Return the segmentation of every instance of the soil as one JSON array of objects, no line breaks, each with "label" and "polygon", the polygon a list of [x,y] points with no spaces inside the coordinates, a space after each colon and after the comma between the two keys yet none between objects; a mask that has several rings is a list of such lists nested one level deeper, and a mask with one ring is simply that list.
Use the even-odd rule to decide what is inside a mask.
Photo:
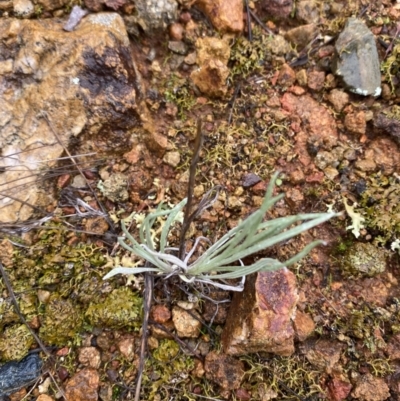
[{"label": "soil", "polygon": [[[398,281],[400,262],[396,246],[400,233],[400,153],[397,128],[400,123],[399,94],[397,21],[400,9],[389,1],[374,2],[354,1],[340,3],[316,2],[321,39],[309,41],[303,48],[292,46],[279,34],[306,24],[294,16],[270,18],[256,1],[254,12],[264,24],[252,21],[252,41],[248,29],[240,36],[229,35],[228,85],[213,98],[200,92],[189,76],[197,68],[169,49],[166,32],[132,36],[131,49],[144,83],[142,94],[160,133],[169,141],[152,152],[142,142],[132,143],[126,154],[107,155],[101,165],[87,166],[85,173],[114,224],[99,216],[81,217],[65,200],[83,198],[93,209],[100,209],[91,192],[74,189],[70,184],[78,172],[61,170],[57,181],[59,197],[48,209],[58,216],[22,235],[11,235],[8,227],[2,227],[1,256],[23,314],[46,346],[58,346],[45,366],[52,378],[44,391],[40,386],[50,375],[45,372],[40,381],[11,396],[12,400],[42,398],[42,394],[59,399],[61,388],[70,399],[132,400],[138,367],[143,295],[143,277],[117,276],[105,282],[101,279],[115,265],[131,266],[138,261],[116,243],[121,220],[133,212],[146,214],[162,202],[176,206],[185,196],[198,119],[202,125],[203,139],[194,192],[197,201],[216,184],[224,188],[216,202],[197,218],[187,234],[190,241],[202,234],[214,242],[260,206],[272,173],[278,169],[281,173],[275,192],[286,195],[268,214],[268,218],[333,210],[344,214],[289,241],[255,255],[256,259],[265,256],[287,260],[316,238],[327,242],[289,269],[296,274],[299,296],[298,311],[311,317],[315,327],[309,338],[297,338],[293,355],[284,357],[259,352],[233,358],[240,372],[234,389],[220,385],[230,378],[216,378],[204,369],[205,358],[221,348],[220,339],[232,294],[219,290],[196,303],[194,312],[186,312],[192,334],[179,338],[171,316],[195,295],[201,299],[201,289],[187,286],[175,280],[156,280],[148,344],[150,352],[145,365],[141,400],[237,399],[242,400],[298,399],[303,400],[398,400],[400,392],[400,289]],[[377,38],[382,74],[382,97],[361,97],[347,91],[329,69],[333,54],[333,42],[351,14],[363,19]],[[0,328],[3,332],[0,350],[2,362],[20,358],[37,346],[14,312],[5,286],[0,282],[4,302],[0,303]],[[187,56],[194,51],[198,37],[220,37],[204,15],[195,8],[181,11],[180,27],[169,32],[175,42],[183,34]],[[169,238],[170,246],[177,246],[180,232],[176,227]],[[77,389],[84,384],[88,390],[81,394]]]}]

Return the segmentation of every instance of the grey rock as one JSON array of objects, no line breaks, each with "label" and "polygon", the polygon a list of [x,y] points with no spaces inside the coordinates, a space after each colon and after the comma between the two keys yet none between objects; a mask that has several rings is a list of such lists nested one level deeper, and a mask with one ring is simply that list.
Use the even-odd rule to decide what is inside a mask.
[{"label": "grey rock", "polygon": [[349,18],[342,33],[339,36],[335,44],[336,56],[332,66],[333,72],[342,79],[346,87],[352,92],[361,95],[366,96],[370,95],[377,96],[381,95],[381,86],[380,63],[375,41],[373,34],[361,20],[354,18]]},{"label": "grey rock", "polygon": [[143,30],[147,32],[158,29],[165,29],[168,25],[177,20],[178,14],[178,3],[174,0],[136,0],[135,4],[137,12],[137,21]]},{"label": "grey rock", "polygon": [[0,397],[4,397],[28,385],[36,380],[41,374],[42,361],[38,354],[31,354],[19,361],[12,361],[5,364],[0,367]]},{"label": "grey rock", "polygon": [[168,44],[168,48],[173,52],[177,54],[184,55],[188,54],[187,53],[187,46],[181,41],[169,41]]}]

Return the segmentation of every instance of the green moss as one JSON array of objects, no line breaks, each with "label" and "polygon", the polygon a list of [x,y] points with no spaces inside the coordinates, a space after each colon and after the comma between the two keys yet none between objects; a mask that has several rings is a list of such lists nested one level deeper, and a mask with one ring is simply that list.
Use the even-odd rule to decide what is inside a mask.
[{"label": "green moss", "polygon": [[168,102],[175,104],[178,110],[178,115],[181,120],[185,120],[188,111],[192,110],[193,106],[196,104],[196,100],[192,91],[189,86],[189,84],[185,78],[181,78],[175,74],[173,74],[166,84],[166,87],[164,92],[165,100]]},{"label": "green moss", "polygon": [[400,43],[398,39],[396,39],[392,50],[388,57],[381,64],[381,70],[384,76],[384,80],[389,83],[391,89],[393,93],[396,88],[396,78],[400,72]]},{"label": "green moss", "polygon": [[81,315],[81,311],[79,307],[73,304],[71,300],[63,298],[56,294],[51,297],[49,302],[45,307],[44,313],[41,317],[40,337],[46,344],[64,345],[75,338],[82,330],[83,326],[83,319]]},{"label": "green moss", "polygon": [[111,328],[114,329],[125,329],[132,328],[136,330],[140,328],[141,324],[142,299],[139,295],[128,288],[124,287],[115,290],[102,301],[98,303],[92,303],[88,308],[85,315],[90,324],[94,326]]},{"label": "green moss", "polygon": [[347,250],[341,261],[341,266],[343,274],[348,277],[372,277],[385,271],[386,267],[386,251],[369,243],[363,243],[357,242]]},{"label": "green moss", "polygon": [[3,360],[7,361],[12,360],[18,360],[24,357],[28,352],[30,348],[34,343],[34,339],[29,330],[25,325],[21,324],[22,325],[14,325],[10,327],[6,328],[3,334],[0,338],[0,349],[1,355]]},{"label": "green moss", "polygon": [[187,391],[188,385],[191,380],[189,373],[194,367],[194,362],[192,357],[179,353],[179,345],[173,340],[167,339],[161,341],[159,347],[153,351],[151,363],[147,361],[143,379],[143,383],[142,392],[148,393],[142,399],[153,400],[157,399],[158,394],[165,395],[160,398],[165,399],[173,397],[174,400],[187,400]]},{"label": "green moss", "polygon": [[365,223],[366,228],[371,229],[376,233],[374,243],[380,243],[384,245],[388,242],[400,237],[400,182],[395,176],[387,177],[380,173],[367,177],[367,186],[362,195],[360,206],[357,211],[362,213],[365,218]]}]

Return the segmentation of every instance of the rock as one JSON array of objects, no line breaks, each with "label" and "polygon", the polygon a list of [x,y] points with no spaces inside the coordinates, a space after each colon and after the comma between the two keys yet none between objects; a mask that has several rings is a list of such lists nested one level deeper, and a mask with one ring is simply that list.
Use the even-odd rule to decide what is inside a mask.
[{"label": "rock", "polygon": [[184,42],[180,41],[169,41],[168,44],[168,48],[173,52],[177,54],[184,55],[186,55],[187,51],[187,47]]},{"label": "rock", "polygon": [[339,361],[343,348],[343,344],[339,343],[338,341],[334,341],[326,339],[322,339],[320,340],[309,340],[305,343],[302,350],[306,357],[308,361],[319,369],[323,369],[328,374],[332,372]]},{"label": "rock", "polygon": [[101,11],[103,8],[104,0],[84,0],[84,3],[85,7],[92,11],[97,12]]},{"label": "rock", "polygon": [[83,347],[79,349],[78,361],[83,365],[86,367],[97,369],[99,368],[101,360],[100,357],[100,353],[98,349],[94,347]]},{"label": "rock", "polygon": [[325,80],[325,72],[321,71],[311,71],[308,75],[307,84],[309,88],[313,90],[318,92],[322,90],[324,88]]},{"label": "rock", "polygon": [[359,112],[352,113],[348,113],[345,117],[344,124],[348,131],[352,133],[363,135],[366,131],[366,122],[365,115],[364,111],[357,111]]},{"label": "rock", "polygon": [[30,354],[21,360],[8,362],[0,366],[0,399],[15,392],[19,389],[26,386],[38,378],[41,374],[42,361],[39,354]]},{"label": "rock", "polygon": [[204,367],[207,379],[217,383],[223,390],[233,390],[239,388],[244,373],[244,366],[242,362],[230,356],[222,354],[218,354],[213,351],[208,353],[205,359],[205,363]]},{"label": "rock", "polygon": [[227,86],[226,81],[229,75],[229,69],[219,60],[212,60],[210,59],[198,69],[192,72],[191,77],[194,83],[199,89],[203,93],[211,97],[221,97],[225,95],[227,91]]},{"label": "rock", "polygon": [[163,324],[167,322],[167,321],[171,319],[171,313],[169,309],[164,305],[159,304],[153,306],[150,313],[151,319],[158,323]]},{"label": "rock", "polygon": [[359,277],[363,276],[372,277],[385,271],[386,269],[387,259],[385,250],[368,243],[355,242],[348,250],[342,259],[341,267],[344,275],[348,277]]},{"label": "rock", "polygon": [[245,173],[242,180],[242,184],[243,188],[249,188],[255,185],[261,181],[261,178],[257,175],[253,173]]},{"label": "rock", "polygon": [[38,401],[54,401],[54,398],[53,398],[46,394],[42,394],[35,400]]},{"label": "rock", "polygon": [[85,230],[89,232],[94,233],[97,235],[101,235],[105,234],[108,230],[109,226],[105,218],[101,217],[94,217],[92,218],[88,218],[85,223]]},{"label": "rock", "polygon": [[387,354],[392,361],[396,360],[400,360],[400,334],[396,334],[391,337],[388,343],[386,351]]},{"label": "rock", "polygon": [[33,3],[29,0],[14,0],[13,5],[13,10],[15,15],[24,18],[30,18],[34,13],[34,7]]},{"label": "rock", "polygon": [[229,32],[238,33],[242,32],[244,27],[243,16],[243,2],[240,0],[196,0],[196,6],[203,11],[210,20],[216,30],[223,32]]},{"label": "rock", "polygon": [[307,314],[303,312],[297,310],[295,318],[293,322],[296,335],[296,338],[301,342],[307,339],[313,332],[315,328],[315,324],[312,318]]},{"label": "rock", "polygon": [[[290,113],[292,118],[300,118],[301,122],[301,129],[307,133],[307,138],[314,136],[318,138],[323,143],[325,148],[330,148],[336,145],[338,140],[338,135],[335,120],[329,112],[321,105],[307,94],[302,96],[296,96],[287,92],[282,96],[281,100],[282,108]],[[303,157],[305,162],[310,159],[304,140],[306,137],[302,138],[299,134],[296,138],[296,147],[294,151],[299,154],[300,162]]]},{"label": "rock", "polygon": [[299,21],[304,22],[308,24],[314,23],[318,23],[320,20],[320,12],[321,14],[320,4],[315,0],[303,0],[296,3],[296,17]]},{"label": "rock", "polygon": [[400,144],[400,121],[394,118],[389,118],[382,113],[375,118],[374,122],[374,126],[378,131],[382,131],[389,135],[391,135],[395,141],[399,144]]},{"label": "rock", "polygon": [[170,38],[174,41],[182,41],[183,39],[184,32],[184,28],[182,24],[178,23],[173,23],[168,27]]},{"label": "rock", "polygon": [[[97,151],[101,153],[106,152],[125,151],[130,142],[130,130],[138,126],[139,119],[136,102],[135,76],[129,42],[122,18],[116,13],[89,14],[72,33],[63,31],[61,20],[28,20],[0,19],[0,54],[13,66],[11,70],[0,76],[0,147],[2,151],[1,167],[7,168],[2,175],[2,182],[10,184],[2,185],[2,193],[9,196],[0,196],[0,222],[23,221],[32,216],[34,209],[28,205],[47,207],[52,201],[52,191],[41,189],[34,179],[38,170],[54,166],[56,160],[64,152],[42,112],[46,112],[51,125],[65,144],[74,136],[74,141],[82,144],[83,153]],[[13,198],[20,199],[26,203],[16,202]]]},{"label": "rock", "polygon": [[288,18],[292,10],[293,6],[293,1],[291,0],[263,0],[261,3],[261,7],[272,17],[274,17],[280,19],[284,19]]},{"label": "rock", "polygon": [[285,39],[296,45],[298,50],[302,50],[304,48],[319,34],[319,30],[317,25],[313,23],[309,24],[303,25],[293,28],[286,32]]},{"label": "rock", "polygon": [[342,401],[346,400],[352,390],[352,386],[348,379],[344,375],[340,375],[334,374],[332,378],[328,381],[327,386],[328,387],[329,399],[332,401]]},{"label": "rock", "polygon": [[339,36],[335,44],[336,56],[332,67],[335,74],[342,79],[344,84],[350,91],[360,95],[366,96],[370,95],[377,96],[381,95],[381,84],[380,63],[374,36],[364,23],[363,21],[355,18],[349,18],[344,29]]},{"label": "rock", "polygon": [[183,309],[175,305],[172,310],[172,320],[174,324],[176,330],[179,337],[188,338],[196,338],[199,336],[201,327],[200,316],[196,311],[191,311],[190,313]]},{"label": "rock", "polygon": [[170,151],[172,152],[168,152],[164,155],[163,160],[165,163],[173,167],[177,167],[179,165],[180,161],[180,153],[177,151]]},{"label": "rock", "polygon": [[288,87],[293,85],[296,79],[296,75],[294,71],[289,65],[285,64],[284,64],[279,71],[278,79],[278,83],[283,86]]},{"label": "rock", "polygon": [[230,47],[228,41],[220,39],[213,37],[204,37],[196,40],[196,51],[197,57],[196,61],[199,66],[205,64],[208,60],[213,59],[217,59],[221,61],[225,66],[228,63],[230,55]]},{"label": "rock", "polygon": [[345,106],[349,103],[349,95],[345,92],[341,90],[337,89],[332,89],[334,90],[331,90],[328,96],[329,101],[333,106],[336,112],[341,112]]},{"label": "rock", "polygon": [[67,383],[65,387],[65,394],[68,401],[98,401],[98,391],[100,378],[98,372],[93,369],[87,368],[80,371],[73,376]]},{"label": "rock", "polygon": [[120,352],[128,361],[132,361],[134,359],[135,355],[135,339],[132,335],[128,335],[123,338],[123,339],[119,340],[117,345]]},{"label": "rock", "polygon": [[362,401],[383,401],[389,398],[390,396],[389,388],[384,379],[380,377],[376,377],[369,373],[360,376],[357,381],[354,389],[351,394],[351,396]]},{"label": "rock", "polygon": [[294,351],[294,331],[292,323],[298,298],[295,275],[285,268],[284,268],[279,270],[270,272],[260,272],[247,278],[244,291],[239,293],[235,293],[224,330],[221,337],[224,352],[230,355],[241,355],[254,352],[268,352],[284,356],[290,356]]},{"label": "rock", "polygon": [[110,175],[110,177],[103,182],[99,182],[98,187],[105,197],[109,199],[114,202],[121,202],[126,201],[129,197],[128,193],[127,188],[128,183],[127,178],[124,174],[119,173],[115,173]]},{"label": "rock", "polygon": [[174,0],[136,0],[135,5],[137,16],[136,18],[138,23],[144,31],[149,32],[160,29],[164,30],[172,23],[176,21],[178,17],[178,3]]}]

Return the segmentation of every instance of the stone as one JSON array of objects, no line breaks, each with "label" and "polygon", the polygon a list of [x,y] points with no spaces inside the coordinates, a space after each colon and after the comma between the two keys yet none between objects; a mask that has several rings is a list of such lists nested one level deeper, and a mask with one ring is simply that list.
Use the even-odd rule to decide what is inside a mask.
[{"label": "stone", "polygon": [[83,347],[79,349],[78,357],[78,361],[83,365],[86,367],[97,369],[99,368],[101,360],[100,357],[100,353],[98,349],[94,347]]},{"label": "stone", "polygon": [[243,16],[243,4],[241,0],[196,0],[196,6],[205,13],[205,15],[209,18],[215,29],[221,32],[226,32],[241,33],[244,27]]},{"label": "stone", "polygon": [[296,17],[299,21],[304,22],[308,24],[315,23],[319,23],[320,19],[320,4],[315,0],[302,0],[296,3]]},{"label": "stone", "polygon": [[307,339],[313,332],[315,328],[315,324],[312,318],[306,313],[297,310],[295,318],[293,322],[296,335],[296,338],[301,342]]},{"label": "stone", "polygon": [[329,102],[333,105],[335,111],[340,113],[343,109],[349,102],[349,95],[345,92],[341,90],[337,89],[332,89],[329,94],[328,97]]},{"label": "stone", "polygon": [[205,370],[207,379],[217,383],[223,390],[233,390],[239,388],[244,372],[244,363],[230,356],[213,352],[208,353],[205,359],[204,370]]},{"label": "stone", "polygon": [[2,175],[2,194],[0,198],[0,222],[23,221],[31,217],[38,208],[43,214],[43,209],[52,203],[52,191],[40,187],[41,176],[36,179],[38,169],[44,170],[55,166],[55,161],[64,151],[55,136],[54,131],[64,143],[68,144],[71,138],[82,146],[82,153],[126,151],[129,146],[132,129],[138,126],[140,119],[137,109],[135,75],[129,41],[122,18],[117,13],[100,13],[86,16],[73,32],[63,32],[63,20],[34,20],[0,19],[0,52],[13,68],[0,77],[0,147],[3,151],[0,166],[6,170]]},{"label": "stone", "polygon": [[284,268],[276,271],[260,272],[247,278],[244,291],[239,293],[235,293],[224,330],[221,339],[224,352],[230,355],[242,355],[254,352],[267,352],[285,356],[291,355],[294,351],[294,331],[292,321],[295,313],[298,296],[295,276],[288,269]]},{"label": "stone", "polygon": [[327,385],[328,391],[330,397],[329,399],[333,401],[342,401],[346,400],[352,390],[352,386],[348,379],[343,375],[334,374],[332,378],[328,381]]},{"label": "stone", "polygon": [[120,352],[128,361],[132,361],[134,359],[135,355],[135,339],[132,335],[128,335],[126,336],[120,340],[119,340],[117,345]]},{"label": "stone", "polygon": [[386,383],[384,378],[373,376],[370,372],[360,376],[356,382],[355,387],[350,396],[363,401],[384,401],[390,397],[389,387]]},{"label": "stone", "polygon": [[279,85],[281,85],[287,87],[293,85],[296,79],[296,75],[294,70],[288,65],[284,64],[279,71],[278,80]]},{"label": "stone", "polygon": [[128,193],[127,188],[128,183],[127,178],[124,174],[119,173],[115,173],[110,175],[110,177],[103,182],[98,184],[98,186],[103,195],[112,201],[117,202],[126,201],[129,197]]},{"label": "stone", "polygon": [[98,401],[98,391],[100,378],[98,373],[96,370],[89,368],[85,368],[74,375],[67,383],[65,387],[65,393],[67,401]]},{"label": "stone", "polygon": [[157,304],[152,307],[150,313],[151,319],[158,323],[163,324],[170,320],[171,318],[171,313],[168,307],[164,306],[166,305]]},{"label": "stone", "polygon": [[37,399],[36,397],[36,401],[54,401],[54,398],[53,398],[46,394],[41,394]]},{"label": "stone", "polygon": [[380,63],[374,36],[362,20],[354,18],[349,18],[346,23],[344,30],[341,32],[335,44],[336,56],[332,65],[333,73],[342,79],[344,84],[352,92],[361,95],[366,96],[370,95],[378,97],[381,93],[381,84]]},{"label": "stone", "polygon": [[201,327],[200,316],[196,311],[190,311],[190,313],[183,309],[175,305],[172,310],[172,320],[178,336],[184,338],[196,338],[199,336]]},{"label": "stone", "polygon": [[163,30],[178,19],[178,3],[174,0],[135,0],[135,6],[137,14],[136,21],[145,32],[149,32],[157,30]]},{"label": "stone", "polygon": [[198,65],[202,65],[210,59],[217,59],[221,61],[225,66],[228,63],[230,55],[230,47],[228,41],[212,37],[204,37],[196,40],[196,53],[197,57],[196,61]]},{"label": "stone", "polygon": [[30,18],[34,13],[34,7],[33,3],[29,0],[14,0],[13,5],[13,10],[15,15],[24,18]]},{"label": "stone", "polygon": [[296,45],[298,50],[302,50],[304,48],[319,34],[319,30],[317,25],[313,23],[310,24],[302,25],[291,29],[284,35],[287,40]]},{"label": "stone", "polygon": [[221,97],[225,95],[227,91],[227,85],[226,81],[229,75],[229,70],[227,66],[223,64],[220,60],[216,60],[208,59],[200,68],[192,72],[191,77],[192,81],[199,89],[203,94],[216,98]]},{"label": "stone", "polygon": [[170,151],[172,152],[168,152],[164,155],[163,160],[165,163],[173,167],[177,167],[179,165],[180,161],[180,153],[177,151]]},{"label": "stone", "polygon": [[249,188],[255,185],[261,181],[261,179],[257,174],[251,173],[245,173],[242,179],[242,184],[243,188]]},{"label": "stone", "polygon": [[274,17],[280,19],[284,19],[288,18],[292,10],[293,6],[293,1],[291,0],[263,0],[261,3],[261,7],[270,15],[268,16]]},{"label": "stone", "polygon": [[320,91],[324,88],[325,80],[325,72],[321,71],[311,71],[308,75],[307,84],[309,88],[310,89],[318,92]]},{"label": "stone", "polygon": [[308,340],[304,343],[302,351],[305,355],[306,359],[313,365],[319,369],[323,370],[329,374],[334,371],[335,368],[339,362],[344,345],[336,341],[325,339],[320,340]]},{"label": "stone", "polygon": [[391,337],[388,343],[386,351],[387,354],[392,361],[399,360],[400,360],[400,334],[396,334]]},{"label": "stone", "polygon": [[177,54],[184,55],[186,55],[187,51],[187,47],[184,42],[180,41],[169,41],[168,44],[168,48],[173,52]]},{"label": "stone", "polygon": [[361,111],[346,114],[344,122],[346,129],[352,133],[363,135],[366,131],[366,123],[365,112],[361,110]]}]

